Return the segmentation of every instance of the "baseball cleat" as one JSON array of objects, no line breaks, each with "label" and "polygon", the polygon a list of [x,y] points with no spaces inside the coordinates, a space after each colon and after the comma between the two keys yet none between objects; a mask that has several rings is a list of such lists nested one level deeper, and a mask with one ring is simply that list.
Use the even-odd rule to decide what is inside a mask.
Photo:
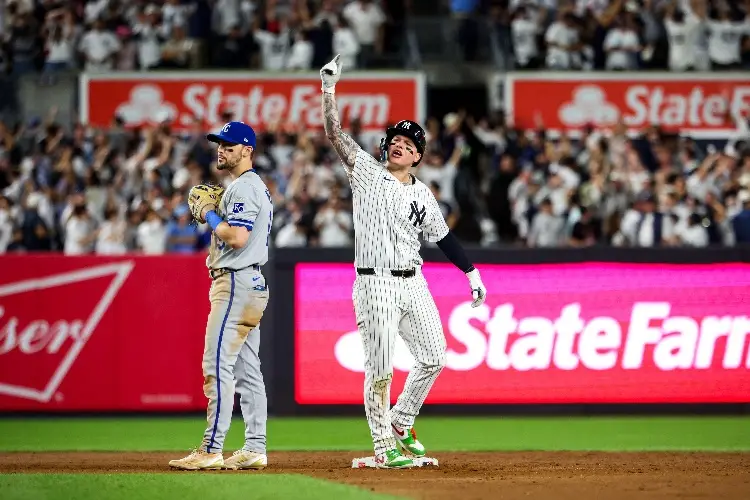
[{"label": "baseball cleat", "polygon": [[398,427],[394,424],[392,424],[392,428],[393,434],[401,448],[407,453],[419,457],[423,457],[426,452],[425,448],[418,440],[414,428],[402,428]]},{"label": "baseball cleat", "polygon": [[402,469],[414,467],[414,462],[409,458],[401,454],[401,452],[395,448],[391,450],[388,450],[383,454],[376,456],[376,464],[378,468],[385,469]]},{"label": "baseball cleat", "polygon": [[225,468],[234,470],[249,469],[262,469],[266,467],[268,463],[267,455],[255,452],[243,450],[238,450],[229,458],[224,461]]},{"label": "baseball cleat", "polygon": [[191,454],[184,458],[170,461],[168,466],[175,468],[186,470],[205,470],[222,469],[224,466],[224,461],[222,453],[209,453],[203,450],[198,449],[192,451]]}]

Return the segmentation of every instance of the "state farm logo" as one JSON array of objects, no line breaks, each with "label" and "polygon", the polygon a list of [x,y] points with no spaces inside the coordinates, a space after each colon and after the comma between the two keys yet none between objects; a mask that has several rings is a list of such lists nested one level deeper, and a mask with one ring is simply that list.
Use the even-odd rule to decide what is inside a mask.
[{"label": "state farm logo", "polygon": [[119,105],[116,110],[116,114],[120,116],[128,125],[140,124],[146,122],[161,122],[167,119],[173,119],[177,117],[177,108],[171,103],[164,101],[164,96],[160,87],[150,84],[143,84],[134,86],[130,93],[130,100]]},{"label": "state farm logo", "polygon": [[[746,316],[707,316],[700,318],[672,315],[670,302],[637,302],[632,304],[626,330],[614,317],[596,316],[583,321],[581,303],[563,305],[558,318],[534,317],[516,318],[513,304],[503,304],[492,310],[485,304],[475,309],[467,302],[455,307],[449,317],[446,334],[452,336],[463,348],[459,350],[447,349],[446,369],[457,371],[469,371],[484,365],[491,369],[523,371],[551,369],[574,370],[581,368],[599,371],[616,369],[635,370],[651,366],[661,371],[719,368],[727,370],[750,369],[750,319]],[[364,358],[359,333],[355,331],[343,335],[334,346],[334,355],[341,367],[357,372],[364,372]],[[407,372],[415,361],[404,342],[398,336],[393,361],[394,369]],[[476,327],[477,323],[484,324],[484,332]]]},{"label": "state farm logo", "polygon": [[603,125],[607,125],[614,124],[619,117],[619,111],[617,107],[606,100],[606,95],[603,89],[596,85],[582,85],[573,90],[572,101],[566,103],[559,109],[559,117],[562,123],[571,126],[581,126],[586,124]]},{"label": "state farm logo", "polygon": [[728,111],[734,116],[747,116],[750,109],[750,85],[735,85],[728,89],[712,82],[691,83],[686,81],[677,86],[659,82],[628,83],[612,81],[576,85],[571,88],[569,101],[561,105],[556,115],[562,126],[579,127],[588,124],[599,126],[611,126],[620,121],[629,128],[657,125],[670,129],[688,129],[692,130],[734,128],[728,119]]},{"label": "state farm logo", "polygon": [[[203,81],[189,82],[161,87],[157,82],[135,84],[129,92],[128,101],[117,105],[115,113],[121,116],[128,126],[136,126],[149,122],[158,122],[169,118],[177,128],[191,125],[196,117],[204,121],[212,128],[223,125],[222,114],[225,110],[232,111],[234,121],[242,121],[258,128],[279,121],[319,128],[323,126],[320,84],[309,82],[291,84],[286,80],[283,85],[273,82],[240,84],[229,80],[211,84]],[[347,92],[343,90],[337,95],[337,104],[342,121],[346,122],[355,117],[359,118],[364,129],[382,128],[389,122],[394,97],[377,81],[373,81],[371,92]],[[111,105],[99,100],[89,103],[90,107],[101,105],[102,109],[111,109]]]},{"label": "state farm logo", "polygon": [[[115,298],[134,266],[131,261],[105,265],[2,285],[0,285],[0,394],[45,402],[50,401]],[[66,300],[60,300],[64,293]]]}]

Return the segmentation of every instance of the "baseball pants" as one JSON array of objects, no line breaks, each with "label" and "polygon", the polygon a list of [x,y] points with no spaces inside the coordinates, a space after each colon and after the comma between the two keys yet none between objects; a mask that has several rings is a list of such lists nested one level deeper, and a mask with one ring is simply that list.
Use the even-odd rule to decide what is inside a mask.
[{"label": "baseball pants", "polygon": [[[396,447],[390,424],[411,428],[431,388],[445,364],[446,343],[438,310],[422,274],[418,272],[413,278],[399,278],[386,275],[373,275],[357,276],[353,288],[353,300],[358,328],[362,340],[365,358],[364,404],[376,456]],[[404,389],[393,408],[389,412],[394,350],[397,334],[401,336],[416,361],[407,378]]]},{"label": "baseball pants", "polygon": [[204,394],[208,398],[207,425],[202,446],[208,453],[222,452],[225,438],[230,426],[233,412],[235,389],[240,395],[240,406],[245,425],[245,444],[243,449],[266,454],[267,400],[259,356],[260,333],[259,324],[268,303],[269,295],[262,275],[256,271],[223,274],[213,281],[209,294],[211,309],[207,325],[203,358]]}]

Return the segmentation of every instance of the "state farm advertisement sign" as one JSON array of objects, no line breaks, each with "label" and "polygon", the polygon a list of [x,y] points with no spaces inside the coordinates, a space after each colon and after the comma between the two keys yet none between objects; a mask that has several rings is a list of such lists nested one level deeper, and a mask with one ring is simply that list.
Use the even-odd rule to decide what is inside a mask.
[{"label": "state farm advertisement sign", "polygon": [[210,281],[207,275],[203,256],[143,257],[120,258],[4,255],[0,261],[0,410],[205,410],[206,400],[202,388],[202,358],[206,319],[209,311],[208,292]]},{"label": "state farm advertisement sign", "polygon": [[736,128],[729,115],[747,117],[750,110],[750,79],[745,75],[737,76],[712,73],[707,75],[656,73],[639,74],[635,73],[598,74],[582,73],[547,73],[531,75],[512,73],[505,79],[505,101],[509,115],[517,127],[524,129],[535,129],[539,118],[545,129],[554,131],[575,132],[587,125],[610,128],[621,121],[632,131],[638,131],[650,125],[659,125],[667,131],[688,133],[697,138],[726,138],[735,132]]},{"label": "state farm advertisement sign", "polygon": [[[447,362],[426,403],[627,403],[750,402],[750,264],[685,265],[586,263],[541,265],[478,265],[489,294],[485,305],[472,309],[467,279],[450,264],[427,264],[423,271],[439,309],[447,342]],[[364,356],[351,301],[354,270],[350,264],[298,264],[296,268],[296,401],[301,404],[362,404]],[[414,360],[400,337],[396,342],[391,400],[395,403]]]},{"label": "state farm advertisement sign", "polygon": [[[321,106],[321,82],[318,74],[302,74],[268,75],[260,73],[188,73],[142,74],[85,75],[81,79],[81,120],[96,126],[108,126],[117,114],[131,127],[155,123],[167,117],[171,117],[175,129],[183,129],[190,125],[195,117],[212,127],[223,125],[221,113],[229,109],[237,121],[243,121],[260,130],[273,123],[301,125],[311,129],[320,129],[323,125]],[[400,72],[361,75],[357,73],[345,74],[336,89],[336,98],[343,126],[347,127],[352,118],[359,117],[365,130],[382,130],[389,124],[404,119],[423,120],[425,111],[425,92],[423,75],[419,73]]]}]

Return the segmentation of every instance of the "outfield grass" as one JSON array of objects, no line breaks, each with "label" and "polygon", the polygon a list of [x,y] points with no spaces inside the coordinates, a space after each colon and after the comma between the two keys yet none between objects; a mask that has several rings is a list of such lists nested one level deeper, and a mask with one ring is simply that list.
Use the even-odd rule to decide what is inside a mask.
[{"label": "outfield grass", "polygon": [[346,485],[324,481],[300,475],[164,474],[0,474],[0,489],[3,500],[102,500],[137,500],[141,499],[180,500],[232,500],[272,500],[301,498],[300,492],[305,492],[303,498],[311,500],[329,500],[336,498],[351,500],[384,500],[398,498],[374,493]]},{"label": "outfield grass", "polygon": [[[421,417],[418,422],[419,437],[434,451],[598,450],[605,451],[678,450],[729,451],[750,451],[750,417],[650,417],[530,418],[465,418]],[[4,500],[101,500],[135,500],[155,498],[162,500],[203,500],[210,498],[254,500],[296,498],[304,491],[304,499],[378,500],[393,498],[350,486],[315,479],[301,475],[225,474],[159,474],[0,474],[0,496]],[[36,418],[22,419],[0,418],[0,451],[169,451],[186,450],[199,445],[206,419],[199,417],[176,418]],[[268,451],[295,450],[369,450],[371,446],[368,428],[363,418],[272,418],[268,425]],[[235,418],[225,445],[226,452],[242,447],[243,422]]]},{"label": "outfield grass", "polygon": [[[417,426],[420,438],[432,451],[500,451],[533,450],[631,451],[654,450],[750,451],[750,417],[668,417],[468,418],[421,417]],[[200,417],[182,418],[62,418],[0,419],[0,451],[67,451],[71,450],[112,451],[173,451],[189,449],[199,445],[206,420]],[[366,422],[363,418],[272,418],[268,424],[268,451],[311,450],[331,450],[354,451],[371,449],[371,442]],[[243,421],[235,418],[225,444],[225,451],[242,447]]]}]

